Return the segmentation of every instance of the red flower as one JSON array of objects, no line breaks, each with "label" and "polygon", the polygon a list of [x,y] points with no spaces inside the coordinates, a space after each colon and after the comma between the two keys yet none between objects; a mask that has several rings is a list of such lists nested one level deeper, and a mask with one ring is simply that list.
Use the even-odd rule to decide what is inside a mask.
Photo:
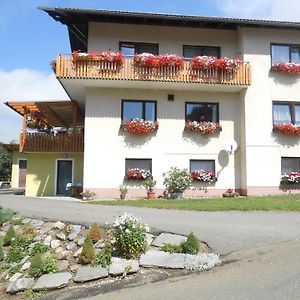
[{"label": "red flower", "polygon": [[300,127],[299,125],[295,125],[290,123],[282,123],[284,124],[274,125],[274,129],[282,133],[283,134],[292,136],[299,135],[300,135]]},{"label": "red flower", "polygon": [[277,71],[289,73],[296,73],[300,72],[300,65],[298,64],[292,63],[288,63],[280,62],[272,65],[272,69]]},{"label": "red flower", "polygon": [[191,131],[193,132],[197,132],[201,134],[206,136],[210,135],[214,133],[219,129],[221,129],[221,127],[219,123],[210,122],[202,121],[204,122],[190,121],[186,121],[185,124],[185,130]]},{"label": "red flower", "polygon": [[122,124],[122,128],[132,134],[137,134],[139,135],[148,134],[154,131],[158,128],[158,122],[156,121],[146,121],[138,119],[134,120],[132,120],[123,122]]}]

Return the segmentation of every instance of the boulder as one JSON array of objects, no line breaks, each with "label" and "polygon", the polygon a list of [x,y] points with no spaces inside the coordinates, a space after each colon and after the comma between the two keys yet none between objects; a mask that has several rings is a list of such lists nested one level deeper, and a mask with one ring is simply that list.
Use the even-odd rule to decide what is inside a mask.
[{"label": "boulder", "polygon": [[69,266],[69,264],[68,260],[62,260],[58,262],[58,268],[59,272],[65,271]]},{"label": "boulder", "polygon": [[65,241],[66,239],[66,235],[62,232],[57,232],[56,234],[56,238],[62,241]]},{"label": "boulder", "polygon": [[68,240],[72,241],[76,239],[81,230],[81,226],[79,225],[73,225],[72,228],[71,232],[68,236]]},{"label": "boulder", "polygon": [[93,247],[96,249],[102,249],[103,248],[105,244],[103,240],[100,240],[96,242]]},{"label": "boulder", "polygon": [[48,246],[50,246],[50,245],[52,238],[51,236],[47,236],[44,240],[43,243]]},{"label": "boulder", "polygon": [[74,257],[77,258],[81,253],[83,249],[83,247],[79,248],[74,254]]},{"label": "boulder", "polygon": [[30,224],[34,227],[42,227],[43,226],[45,222],[41,220],[36,219],[32,219],[30,222]]},{"label": "boulder", "polygon": [[23,264],[21,268],[21,271],[25,271],[29,269],[31,265],[31,262],[27,262]]},{"label": "boulder", "polygon": [[109,274],[113,276],[123,275],[126,271],[127,274],[134,273],[138,272],[139,268],[139,264],[137,260],[128,260],[120,258],[117,258],[113,257],[109,269]]},{"label": "boulder", "polygon": [[23,274],[21,273],[16,273],[8,280],[11,282],[16,280],[20,278],[20,276],[21,278]]},{"label": "boulder", "polygon": [[73,242],[69,242],[66,246],[66,249],[69,250],[75,250],[76,246],[77,247],[75,242],[71,241]]},{"label": "boulder", "polygon": [[146,234],[146,241],[148,248],[150,246],[155,236],[151,234],[147,233]]},{"label": "boulder", "polygon": [[58,248],[60,245],[60,241],[58,240],[52,240],[50,244],[51,244],[51,248],[54,249]]},{"label": "boulder", "polygon": [[31,288],[34,284],[34,279],[32,278],[20,278],[10,282],[6,290],[7,293],[11,294],[15,294]]},{"label": "boulder", "polygon": [[60,221],[56,222],[53,226],[55,228],[61,230],[63,230],[65,226],[65,224]]},{"label": "boulder", "polygon": [[39,230],[39,234],[43,235],[49,232],[52,228],[50,227],[43,227]]},{"label": "boulder", "polygon": [[100,267],[94,267],[87,266],[79,268],[78,269],[74,278],[74,282],[79,282],[81,283],[93,280],[98,280],[96,279],[104,278],[108,276],[108,272],[107,269],[104,268],[99,266]]},{"label": "boulder", "polygon": [[160,235],[155,238],[155,239],[152,243],[152,245],[157,247],[161,247],[165,244],[168,244],[179,245],[183,242],[186,242],[187,238],[186,236],[174,234],[166,233],[161,233]]},{"label": "boulder", "polygon": [[77,242],[77,244],[80,248],[82,246],[85,240],[85,237],[80,238]]},{"label": "boulder", "polygon": [[42,275],[37,281],[32,288],[33,291],[37,291],[45,289],[50,290],[62,288],[68,285],[69,281],[71,280],[72,276],[71,274],[67,272],[62,272],[64,273],[48,274]]}]

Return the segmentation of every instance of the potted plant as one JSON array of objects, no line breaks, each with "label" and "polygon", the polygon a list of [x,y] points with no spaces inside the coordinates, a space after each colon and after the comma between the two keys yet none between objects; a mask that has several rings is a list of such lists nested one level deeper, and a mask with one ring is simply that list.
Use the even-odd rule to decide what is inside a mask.
[{"label": "potted plant", "polygon": [[128,192],[128,190],[127,186],[123,185],[120,185],[119,188],[120,195],[120,199],[124,200]]},{"label": "potted plant", "polygon": [[152,179],[148,179],[144,181],[143,184],[145,187],[147,191],[147,199],[154,199],[155,197],[155,192],[153,190],[156,184],[156,181]]},{"label": "potted plant", "polygon": [[189,173],[186,169],[180,169],[176,167],[171,167],[171,169],[166,173],[162,175],[166,178],[164,180],[164,184],[169,192],[172,199],[181,199],[182,197],[183,192],[190,187],[192,183],[192,179],[190,174]]},{"label": "potted plant", "polygon": [[93,200],[96,195],[95,193],[88,190],[85,191],[80,193],[80,196],[81,194],[83,200]]}]

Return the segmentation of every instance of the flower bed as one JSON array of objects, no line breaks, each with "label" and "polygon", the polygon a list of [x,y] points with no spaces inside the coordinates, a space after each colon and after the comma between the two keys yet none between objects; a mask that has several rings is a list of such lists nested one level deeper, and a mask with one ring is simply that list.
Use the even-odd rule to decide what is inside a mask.
[{"label": "flower bed", "polygon": [[190,68],[191,70],[200,71],[212,70],[213,69],[217,71],[223,71],[232,72],[236,71],[239,67],[242,61],[238,58],[226,58],[228,57],[221,58],[217,58],[213,56],[196,56],[191,59],[190,64]]},{"label": "flower bed", "polygon": [[293,172],[286,175],[283,175],[281,178],[281,183],[284,184],[299,184],[300,182],[300,173],[296,172]]},{"label": "flower bed", "polygon": [[141,119],[135,119],[137,120],[132,120],[123,122],[121,126],[124,130],[132,134],[142,135],[144,134],[148,134],[154,132],[158,127],[158,122],[156,121],[145,121]]},{"label": "flower bed", "polygon": [[127,172],[127,179],[130,180],[143,180],[148,179],[152,177],[150,170],[141,169],[137,168],[132,168],[134,169],[129,169]]},{"label": "flower bed", "polygon": [[285,63],[281,62],[272,65],[272,70],[287,73],[293,73],[291,74],[299,73],[300,71],[300,64],[290,63]]},{"label": "flower bed", "polygon": [[183,57],[172,54],[159,55],[155,55],[150,53],[144,53],[140,54],[135,54],[134,59],[134,67],[151,68],[172,67],[178,68],[179,69],[183,69],[184,65],[184,59]]},{"label": "flower bed", "polygon": [[282,123],[284,124],[274,125],[274,130],[286,135],[293,136],[295,136],[300,135],[300,125],[296,125],[289,123]]},{"label": "flower bed", "polygon": [[206,170],[198,170],[200,171],[195,171],[191,173],[191,176],[194,181],[207,182],[215,182],[217,179],[214,172],[213,172]]},{"label": "flower bed", "polygon": [[125,59],[124,55],[120,52],[116,52],[112,51],[108,50],[110,51],[94,52],[84,53],[77,51],[73,51],[72,55],[73,59],[75,62],[82,61],[98,61],[102,62],[113,63],[120,67],[124,65]]},{"label": "flower bed", "polygon": [[204,122],[190,121],[186,121],[185,126],[185,130],[199,133],[206,136],[213,134],[218,130],[222,130],[220,129],[222,128],[219,123],[210,122],[202,121]]}]

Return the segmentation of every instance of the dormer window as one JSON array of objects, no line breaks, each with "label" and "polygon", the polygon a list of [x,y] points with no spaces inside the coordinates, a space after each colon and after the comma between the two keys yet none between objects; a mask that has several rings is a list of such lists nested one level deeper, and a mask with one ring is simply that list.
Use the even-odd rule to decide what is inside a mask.
[{"label": "dormer window", "polygon": [[300,45],[277,44],[272,44],[271,47],[271,53],[272,65],[274,65],[278,63],[291,63],[300,64]]},{"label": "dormer window", "polygon": [[159,44],[153,43],[130,42],[129,42],[120,42],[120,47],[119,47],[122,54],[128,57],[132,56],[133,58],[134,54],[149,53],[156,55],[158,55],[159,51]]}]

